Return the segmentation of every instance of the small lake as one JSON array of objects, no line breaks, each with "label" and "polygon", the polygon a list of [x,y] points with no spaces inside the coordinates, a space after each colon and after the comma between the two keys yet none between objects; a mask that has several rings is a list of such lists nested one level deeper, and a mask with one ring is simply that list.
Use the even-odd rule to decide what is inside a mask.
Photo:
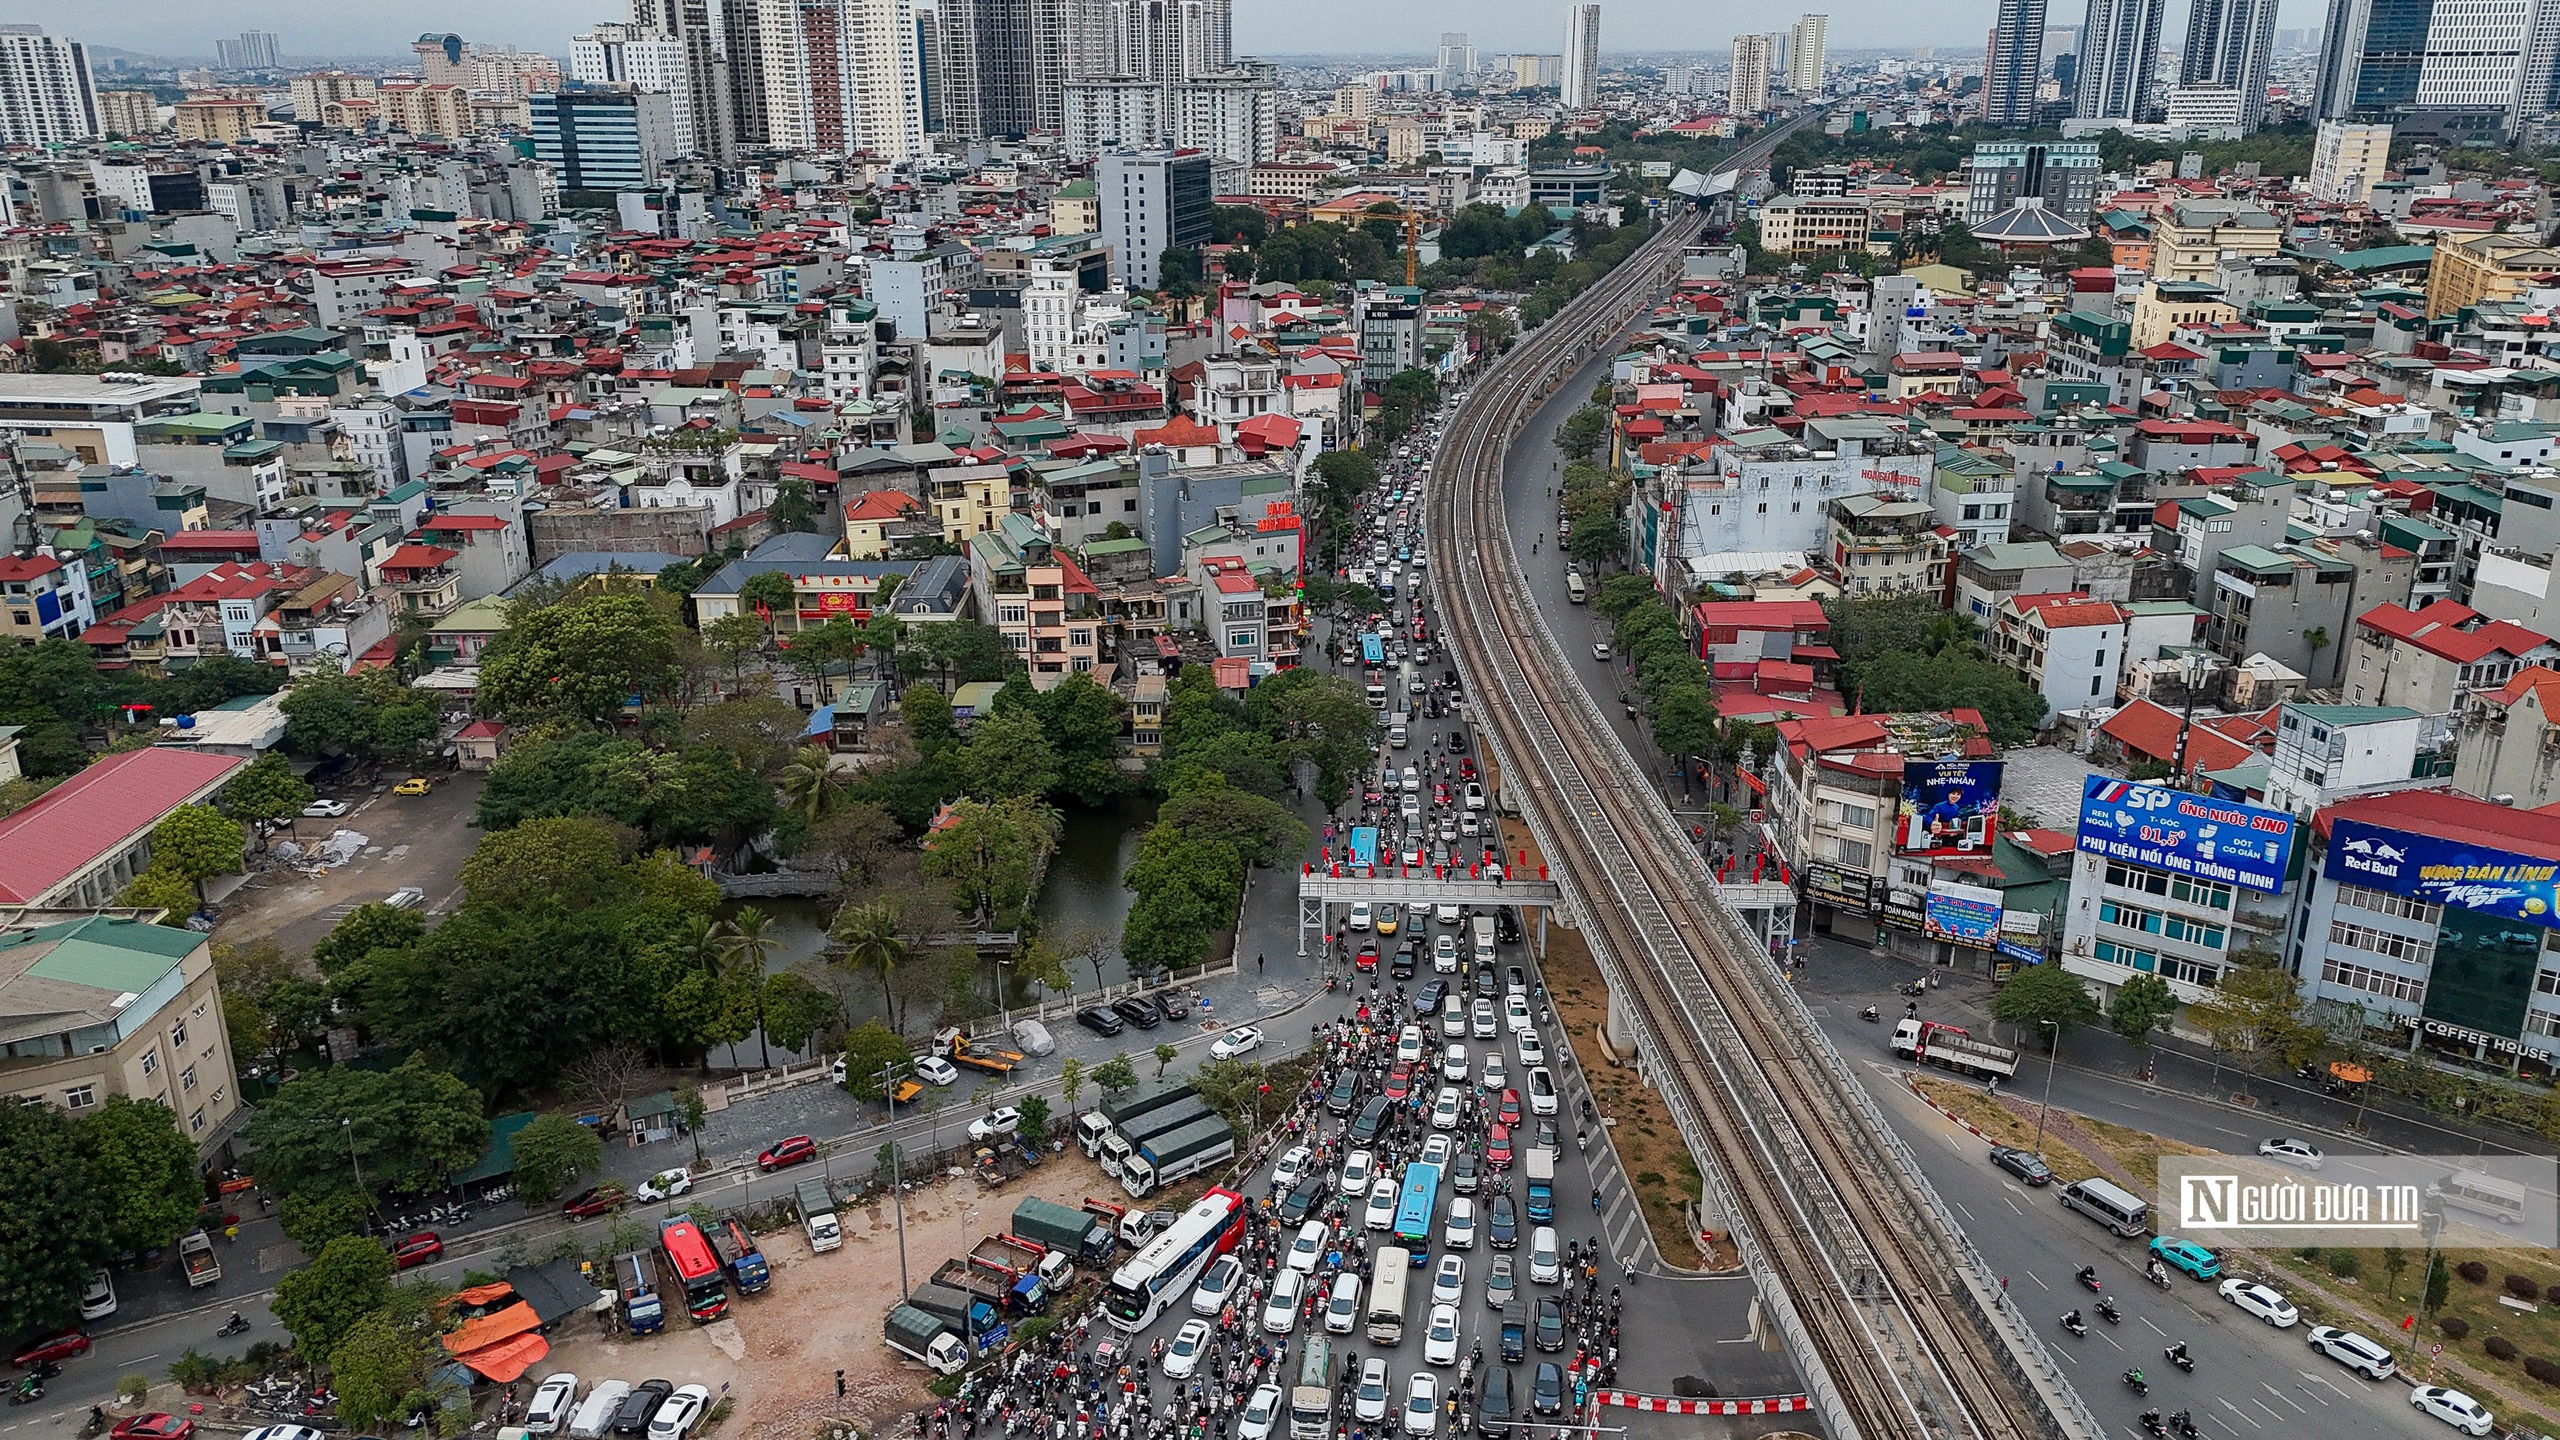
[{"label": "small lake", "polygon": [[[1145,828],[1155,817],[1153,800],[1132,800],[1106,809],[1063,807],[1061,841],[1033,909],[1042,933],[1061,943],[1086,929],[1098,929],[1117,939],[1134,897],[1120,882],[1138,852]],[[723,903],[718,914],[723,920],[751,904],[772,919],[767,933],[776,941],[765,966],[770,974],[822,956],[833,911],[826,901],[795,897],[762,897]],[[994,1000],[993,985],[1004,984],[1008,1009],[1036,999],[1029,985],[1015,981],[1007,967],[991,962],[982,967],[982,993]],[[886,1016],[877,981],[867,979],[853,988],[848,1005],[852,1025]],[[755,1068],[765,1062],[756,1037],[750,1036],[731,1051],[716,1048],[708,1058],[713,1066]],[[1104,983],[1113,985],[1129,978],[1126,967],[1116,957],[1103,965]],[[1079,962],[1070,967],[1078,991],[1093,989],[1093,967]],[[769,1051],[774,1065],[810,1058],[776,1046]]]}]

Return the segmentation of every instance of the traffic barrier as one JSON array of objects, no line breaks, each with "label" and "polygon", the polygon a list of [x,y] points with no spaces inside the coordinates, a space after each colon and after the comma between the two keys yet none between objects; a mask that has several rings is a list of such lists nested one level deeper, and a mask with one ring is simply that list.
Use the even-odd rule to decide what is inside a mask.
[{"label": "traffic barrier", "polygon": [[1654,1413],[1724,1416],[1759,1415],[1801,1412],[1813,1409],[1810,1398],[1803,1395],[1724,1400],[1706,1399],[1694,1400],[1649,1396],[1626,1391],[1605,1389],[1595,1393],[1595,1403]]}]

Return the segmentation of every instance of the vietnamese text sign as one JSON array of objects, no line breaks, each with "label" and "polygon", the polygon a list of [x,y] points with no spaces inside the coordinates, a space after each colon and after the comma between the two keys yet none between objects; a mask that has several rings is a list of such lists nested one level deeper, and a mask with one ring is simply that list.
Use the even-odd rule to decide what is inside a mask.
[{"label": "vietnamese text sign", "polygon": [[2328,878],[2431,903],[2496,916],[2543,928],[2555,927],[2555,877],[2560,877],[2560,863],[2448,839],[2381,828],[2342,818],[2334,823],[2324,868]]},{"label": "vietnamese text sign", "polygon": [[2282,891],[2296,822],[2289,814],[2094,774],[2087,777],[2077,835],[2078,850],[2171,873],[2234,884],[2272,894]]}]

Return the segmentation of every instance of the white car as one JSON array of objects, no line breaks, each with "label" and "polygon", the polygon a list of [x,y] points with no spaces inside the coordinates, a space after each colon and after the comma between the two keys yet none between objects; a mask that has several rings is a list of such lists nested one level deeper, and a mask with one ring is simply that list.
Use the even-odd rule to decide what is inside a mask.
[{"label": "white car", "polygon": [[2278,1292],[2262,1284],[2236,1277],[2224,1280],[2218,1288],[2218,1294],[2239,1308],[2276,1328],[2286,1328],[2295,1324],[2299,1317],[2296,1308]]},{"label": "white car", "polygon": [[1237,1440],[1270,1440],[1281,1413],[1283,1393],[1279,1384],[1265,1383],[1256,1388],[1239,1414],[1237,1425]]},{"label": "white car", "polygon": [[1361,1316],[1360,1306],[1361,1280],[1358,1274],[1346,1272],[1337,1276],[1324,1311],[1324,1330],[1332,1334],[1349,1334],[1358,1326]]},{"label": "white car", "polygon": [[2296,1138],[2272,1138],[2260,1141],[2256,1150],[2259,1156],[2309,1171],[2318,1171],[2325,1163],[2325,1154],[2307,1141]]},{"label": "white car", "polygon": [[1612,653],[1610,644],[1605,641],[1597,641],[1592,648],[1592,653],[1595,661],[1606,662],[1611,659]]},{"label": "white car", "polygon": [[1468,1079],[1470,1071],[1470,1057],[1466,1046],[1462,1044],[1451,1044],[1444,1050],[1442,1062],[1442,1074],[1444,1079],[1453,1082],[1462,1083]]},{"label": "white car", "polygon": [[1216,1061],[1235,1059],[1259,1049],[1264,1041],[1264,1032],[1257,1026],[1243,1025],[1226,1032],[1213,1042],[1210,1048],[1211,1058]]},{"label": "white car", "polygon": [[1526,996],[1515,992],[1506,997],[1504,1009],[1504,1022],[1507,1029],[1516,1034],[1527,1032],[1532,1026],[1530,1010]]},{"label": "white car", "polygon": [[1461,909],[1455,902],[1440,902],[1434,906],[1434,920],[1438,925],[1455,927],[1461,923]]},{"label": "white car", "polygon": [[119,1303],[110,1272],[104,1269],[94,1271],[82,1295],[80,1313],[83,1320],[96,1320],[115,1314]]},{"label": "white car", "polygon": [[1421,805],[1418,796],[1408,793],[1400,801],[1399,810],[1400,818],[1409,824],[1418,820],[1421,812]]},{"label": "white car", "polygon": [[1427,1372],[1415,1372],[1408,1379],[1408,1397],[1402,1414],[1401,1429],[1408,1435],[1428,1436],[1435,1433],[1439,1416],[1437,1385],[1435,1378]]},{"label": "white car", "polygon": [[1542,1065],[1529,1068],[1526,1075],[1526,1088],[1532,1114],[1538,1116],[1552,1116],[1558,1114],[1558,1094],[1550,1071]]},{"label": "white car", "polygon": [[1302,1225],[1290,1248],[1285,1262],[1287,1270],[1312,1275],[1329,1247],[1330,1234],[1328,1225],[1324,1221],[1308,1220]]},{"label": "white car", "polygon": [[2477,1437],[2489,1435],[2494,1425],[2493,1415],[2476,1400],[2462,1392],[2439,1386],[2421,1385],[2411,1391],[2411,1401],[2414,1407],[2469,1435]]},{"label": "white car", "polygon": [[305,1425],[287,1423],[262,1427],[251,1431],[242,1440],[328,1440],[322,1431]]},{"label": "white car", "polygon": [[1468,1020],[1465,1008],[1456,994],[1451,994],[1444,1001],[1441,1007],[1442,1026],[1444,1038],[1451,1040],[1463,1039],[1467,1036]]},{"label": "white car", "polygon": [[1378,1231],[1386,1230],[1393,1224],[1400,1191],[1398,1183],[1393,1177],[1381,1176],[1374,1184],[1368,1196],[1363,1218],[1365,1228]]},{"label": "white car", "polygon": [[1418,767],[1406,769],[1401,779],[1401,787],[1404,794],[1411,795],[1418,794],[1420,787],[1420,772]]},{"label": "white car", "polygon": [[660,1404],[647,1429],[648,1440],[682,1440],[701,1419],[709,1406],[711,1397],[708,1388],[699,1384],[687,1384],[676,1389]]},{"label": "white car", "polygon": [[347,802],[334,799],[318,799],[303,807],[300,813],[304,818],[340,818],[350,813],[351,807]]},{"label": "white car", "polygon": [[1285,1191],[1292,1188],[1306,1175],[1312,1152],[1306,1145],[1292,1146],[1275,1161],[1270,1183],[1275,1191]]},{"label": "white car", "polygon": [[1476,781],[1471,781],[1466,784],[1463,794],[1465,808],[1470,811],[1481,811],[1487,807],[1486,793],[1482,784]]},{"label": "white car", "polygon": [[1426,1325],[1424,1351],[1426,1363],[1435,1366],[1448,1366],[1457,1364],[1459,1345],[1458,1308],[1453,1304],[1435,1304],[1430,1311]]},{"label": "white car", "polygon": [[1487,1055],[1479,1073],[1479,1083],[1481,1088],[1490,1094],[1497,1094],[1508,1086],[1508,1072],[1502,1057],[1498,1051]]},{"label": "white car", "polygon": [[1353,1405],[1355,1418],[1363,1422],[1375,1423],[1385,1420],[1391,1399],[1386,1362],[1381,1358],[1372,1356],[1362,1361]]},{"label": "white car", "polygon": [[1482,833],[1481,823],[1475,811],[1467,811],[1459,817],[1459,833],[1462,838],[1476,838]]},{"label": "white car", "polygon": [[1518,1029],[1515,1039],[1519,1060],[1524,1067],[1535,1067],[1543,1064],[1545,1059],[1543,1041],[1533,1027]]},{"label": "white car", "polygon": [[1027,1018],[1015,1022],[1011,1028],[1012,1038],[1025,1054],[1035,1057],[1042,1057],[1054,1053],[1056,1047],[1054,1039],[1044,1025],[1036,1019]]},{"label": "white car", "polygon": [[973,1142],[984,1143],[1013,1136],[1020,1128],[1021,1116],[1017,1108],[1008,1106],[997,1108],[971,1122],[968,1128],[969,1137]]},{"label": "white car", "polygon": [[1395,1056],[1397,1062],[1407,1064],[1418,1063],[1422,1056],[1425,1040],[1422,1028],[1418,1025],[1407,1025],[1402,1028],[1399,1034]]},{"label": "white car", "polygon": [[1448,1218],[1444,1230],[1444,1243],[1449,1250],[1465,1250],[1474,1248],[1477,1231],[1475,1201],[1467,1196],[1452,1197]]},{"label": "white car", "polygon": [[1455,974],[1459,963],[1459,954],[1455,937],[1444,934],[1435,937],[1432,954],[1432,967],[1435,974]]},{"label": "white car", "polygon": [[1191,1312],[1196,1316],[1215,1317],[1236,1294],[1244,1272],[1242,1260],[1233,1255],[1218,1256],[1205,1270],[1201,1279],[1195,1286],[1190,1303]]},{"label": "white car", "polygon": [[634,1198],[643,1202],[664,1200],[689,1193],[693,1183],[687,1170],[679,1168],[659,1172],[640,1184],[634,1192]]},{"label": "white car", "polygon": [[1292,1332],[1296,1323],[1306,1277],[1297,1269],[1284,1269],[1274,1276],[1261,1318],[1262,1327],[1266,1334],[1286,1335]]},{"label": "white car", "polygon": [[2331,1326],[2313,1326],[2306,1334],[2310,1348],[2346,1367],[2377,1381],[2389,1378],[2396,1370],[2396,1363],[2390,1351],[2379,1343],[2358,1333]]},{"label": "white car", "polygon": [[1434,1305],[1459,1303],[1463,1299],[1465,1261],[1462,1256],[1447,1253],[1435,1263],[1431,1299]]},{"label": "white car", "polygon": [[[1354,930],[1366,931],[1372,928],[1373,914],[1370,902],[1364,900],[1352,902],[1349,915],[1349,927]],[[1387,782],[1392,785],[1393,779],[1391,771]]]},{"label": "white car", "polygon": [[1183,1323],[1165,1354],[1162,1363],[1163,1373],[1170,1378],[1181,1379],[1190,1377],[1197,1369],[1204,1353],[1212,1347],[1213,1331],[1207,1319],[1193,1318]]},{"label": "white car", "polygon": [[1516,1297],[1513,1260],[1510,1255],[1496,1255],[1493,1260],[1486,1279],[1485,1294],[1488,1307],[1498,1312]]},{"label": "white car", "polygon": [[536,1435],[556,1433],[567,1422],[574,1407],[580,1381],[576,1374],[564,1371],[551,1374],[544,1379],[534,1394],[522,1422],[524,1430]]},{"label": "white car", "polygon": [[1452,1130],[1461,1122],[1463,1103],[1461,1095],[1456,1088],[1443,1086],[1436,1094],[1430,1119],[1431,1128],[1445,1132]]},{"label": "white car", "polygon": [[1375,1159],[1369,1150],[1354,1150],[1346,1156],[1339,1177],[1340,1188],[1346,1196],[1355,1196],[1364,1193],[1375,1176]]},{"label": "white car", "polygon": [[1445,1167],[1450,1163],[1454,1153],[1454,1143],[1451,1136],[1444,1134],[1432,1134],[1426,1138],[1419,1156],[1420,1163],[1436,1165]]},{"label": "white car", "polygon": [[1560,1284],[1563,1277],[1562,1266],[1557,1236],[1552,1226],[1534,1227],[1531,1238],[1530,1279],[1535,1284]]},{"label": "white car", "polygon": [[1500,1027],[1496,1010],[1491,999],[1478,998],[1471,1005],[1470,1022],[1473,1039],[1494,1039]]},{"label": "white car", "polygon": [[945,1057],[934,1055],[927,1055],[917,1059],[914,1066],[914,1072],[917,1077],[939,1087],[947,1087],[956,1083],[961,1076],[957,1066]]}]

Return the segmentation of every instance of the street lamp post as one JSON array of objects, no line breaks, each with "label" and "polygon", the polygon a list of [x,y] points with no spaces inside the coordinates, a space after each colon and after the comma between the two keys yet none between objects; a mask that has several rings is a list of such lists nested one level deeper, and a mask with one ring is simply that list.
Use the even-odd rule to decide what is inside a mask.
[{"label": "street lamp post", "polygon": [[2042,1103],[2040,1107],[2035,1142],[2035,1152],[2038,1159],[2042,1158],[2042,1145],[2047,1117],[2050,1107],[2050,1093],[2058,1057],[2060,1027],[2058,1021],[2047,1019],[2038,1022],[2040,1028],[2050,1026],[2054,1031],[2048,1054],[2048,1075]]},{"label": "street lamp post", "polygon": [[904,1226],[903,1189],[900,1151],[894,1131],[896,1103],[894,1081],[900,1066],[892,1064],[879,1072],[883,1094],[888,1104],[890,1133],[886,1142],[890,1153],[899,1260],[901,1276],[900,1295],[913,1293],[909,1278]]}]

